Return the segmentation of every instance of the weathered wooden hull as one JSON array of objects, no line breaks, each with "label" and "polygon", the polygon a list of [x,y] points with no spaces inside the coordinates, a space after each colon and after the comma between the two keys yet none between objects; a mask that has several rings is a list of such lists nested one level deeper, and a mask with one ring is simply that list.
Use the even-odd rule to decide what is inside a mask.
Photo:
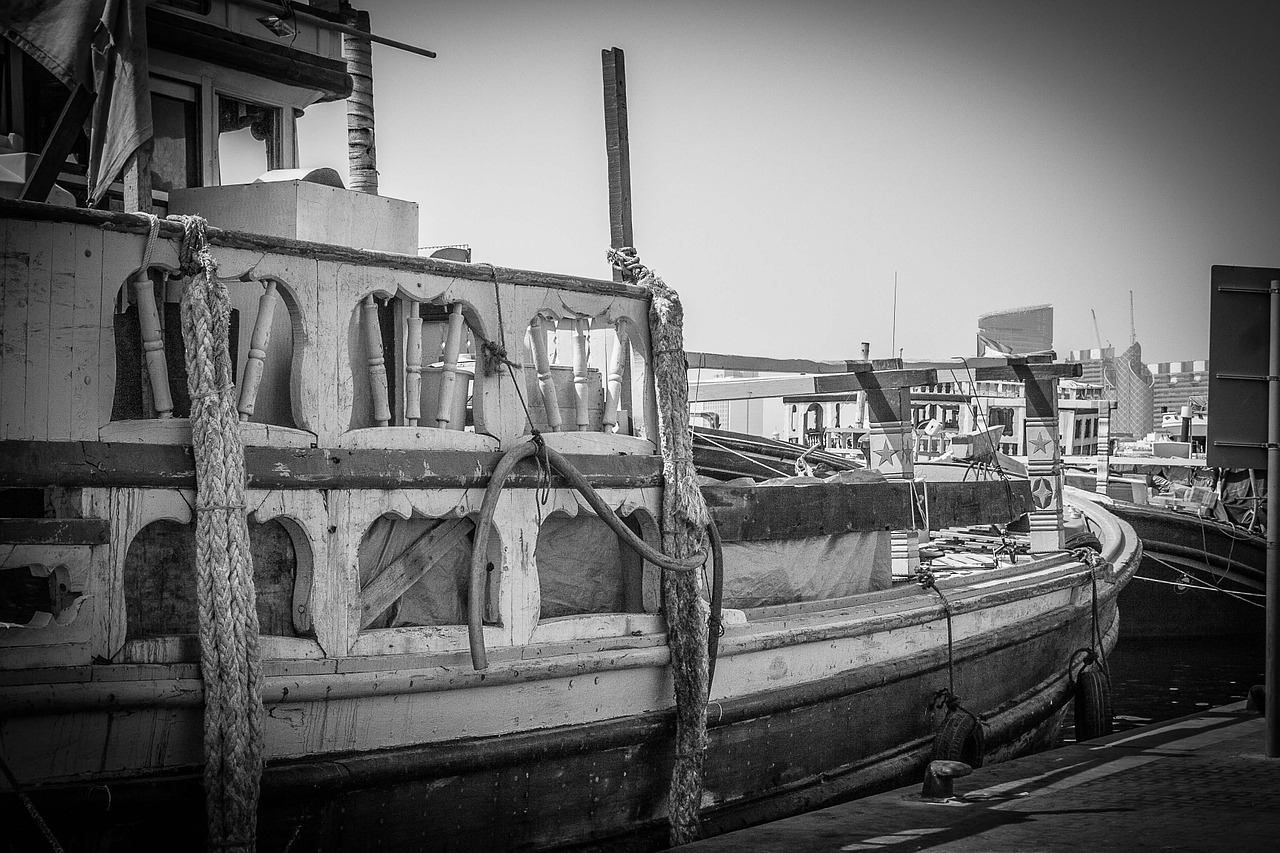
[{"label": "weathered wooden hull", "polygon": [[[372,751],[310,751],[273,759],[264,778],[258,849],[407,850],[546,849],[557,848],[656,849],[665,845],[664,807],[672,752],[666,650],[659,643],[589,655],[545,653],[539,660],[498,659],[488,675],[469,673],[466,661],[432,662],[359,680],[276,674],[268,678],[268,747],[279,756],[300,729],[323,741],[325,728],[366,732],[369,743],[397,732],[417,734],[414,742]],[[941,584],[951,610],[953,645],[948,655],[946,615],[937,594],[914,588],[872,593],[836,612],[777,607],[728,629],[722,642],[709,718],[703,831],[713,834],[915,780],[930,756],[936,719],[929,710],[938,690],[949,686],[985,723],[987,761],[1001,760],[1049,745],[1071,694],[1072,662],[1099,637],[1109,650],[1120,628],[1115,599],[1140,555],[1132,538],[1107,554],[1115,568],[1098,575],[1066,556]],[[109,849],[174,849],[198,846],[203,833],[202,795],[193,762],[174,761],[167,772],[93,775],[93,779],[35,788],[32,796],[61,837],[104,838]],[[172,756],[199,755],[199,690],[181,694],[160,678],[150,685],[115,685],[74,701],[100,706],[74,710],[66,697],[40,699],[37,690],[8,698],[9,714],[46,707],[50,712],[9,719],[6,740],[43,731],[56,751],[58,736],[93,716],[120,734],[149,716],[152,732],[166,731]],[[10,796],[8,825],[25,834],[29,825]],[[545,724],[575,714],[583,718],[561,725]]]}]

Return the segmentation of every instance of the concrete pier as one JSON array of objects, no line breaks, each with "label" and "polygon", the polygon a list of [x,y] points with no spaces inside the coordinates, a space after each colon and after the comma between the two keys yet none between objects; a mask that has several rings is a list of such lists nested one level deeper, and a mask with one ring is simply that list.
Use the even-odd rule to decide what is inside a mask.
[{"label": "concrete pier", "polygon": [[1280,835],[1280,759],[1265,758],[1265,719],[1240,703],[979,769],[954,780],[951,799],[925,799],[919,784],[680,847],[692,853],[774,851],[882,851],[888,853],[923,850],[974,853],[1049,851],[1271,851]]}]

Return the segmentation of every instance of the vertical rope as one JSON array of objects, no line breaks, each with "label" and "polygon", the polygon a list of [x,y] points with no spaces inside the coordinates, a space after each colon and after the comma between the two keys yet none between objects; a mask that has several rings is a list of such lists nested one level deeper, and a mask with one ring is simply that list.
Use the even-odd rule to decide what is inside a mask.
[{"label": "vertical rope", "polygon": [[263,761],[263,715],[258,621],[244,501],[245,472],[228,341],[230,310],[225,285],[216,279],[216,265],[205,238],[203,218],[183,217],[184,235],[180,258],[183,273],[191,278],[180,306],[187,367],[197,485],[196,569],[202,673],[205,699],[204,730],[207,849],[251,853],[255,847],[257,802]]},{"label": "vertical rope", "polygon": [[[658,407],[658,433],[662,450],[664,480],[662,525],[663,550],[669,557],[684,558],[698,552],[710,517],[696,479],[689,429],[687,371],[683,340],[683,308],[677,293],[641,263],[633,247],[608,251],[609,262],[622,271],[624,280],[646,289],[650,295],[649,321]],[[708,619],[695,572],[663,572],[662,585],[677,708],[676,749],[668,802],[671,844],[675,846],[699,839],[699,810],[703,786],[703,760],[707,744],[706,713],[708,682]]]}]

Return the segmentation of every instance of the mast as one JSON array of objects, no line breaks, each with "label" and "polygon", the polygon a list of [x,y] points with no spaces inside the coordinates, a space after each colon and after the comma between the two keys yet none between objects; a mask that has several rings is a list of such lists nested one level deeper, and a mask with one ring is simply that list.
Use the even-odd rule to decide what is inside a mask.
[{"label": "mast", "polygon": [[[374,130],[372,59],[371,43],[367,36],[362,38],[343,32],[342,41],[342,54],[353,82],[352,92],[347,102],[349,175],[350,190],[378,195],[378,179]],[[370,33],[370,20],[367,12],[358,10],[355,14],[355,28],[364,33]]]}]

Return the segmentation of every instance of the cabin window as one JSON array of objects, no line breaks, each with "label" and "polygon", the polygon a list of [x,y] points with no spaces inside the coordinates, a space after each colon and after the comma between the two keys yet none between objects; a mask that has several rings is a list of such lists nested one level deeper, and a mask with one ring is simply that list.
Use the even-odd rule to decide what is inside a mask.
[{"label": "cabin window", "polygon": [[533,318],[526,333],[525,398],[529,406],[530,426],[542,431],[580,431],[637,434],[636,396],[632,388],[636,355],[624,330],[600,319],[584,316],[561,318],[538,315]]},{"label": "cabin window", "polygon": [[[415,626],[460,625],[468,622],[470,567],[475,526],[473,517],[435,518],[414,517],[406,519],[385,515],[375,520],[363,537],[358,550],[358,559],[361,587],[361,630]],[[496,596],[486,589],[486,612]],[[489,611],[487,621],[496,621],[496,616]],[[491,584],[496,583],[495,572],[490,571]],[[490,537],[491,547],[496,543],[496,537]]]},{"label": "cabin window", "polygon": [[[643,612],[643,560],[630,549],[620,544],[617,535],[603,522],[594,516],[583,514],[573,517],[563,513],[554,513],[546,518],[539,529],[535,552],[541,601],[540,618],[545,619],[588,613]],[[639,536],[640,532],[637,522],[630,518],[624,521]]]},{"label": "cabin window", "polygon": [[218,94],[218,153],[220,184],[252,183],[266,171],[284,166],[282,112],[280,108],[248,102]]},{"label": "cabin window", "polygon": [[[199,633],[199,622],[196,592],[197,583],[195,524],[160,519],[147,525],[134,537],[127,552],[123,571],[128,639]],[[298,561],[293,539],[283,525],[275,520],[259,523],[249,520],[248,525],[260,634],[268,636],[299,636],[293,617],[293,605]]]},{"label": "cabin window", "polygon": [[199,106],[199,92],[197,87],[154,76],[151,79],[151,103],[154,132],[151,162],[151,178],[153,189],[167,192],[171,190],[194,187],[202,185],[201,164]]}]

